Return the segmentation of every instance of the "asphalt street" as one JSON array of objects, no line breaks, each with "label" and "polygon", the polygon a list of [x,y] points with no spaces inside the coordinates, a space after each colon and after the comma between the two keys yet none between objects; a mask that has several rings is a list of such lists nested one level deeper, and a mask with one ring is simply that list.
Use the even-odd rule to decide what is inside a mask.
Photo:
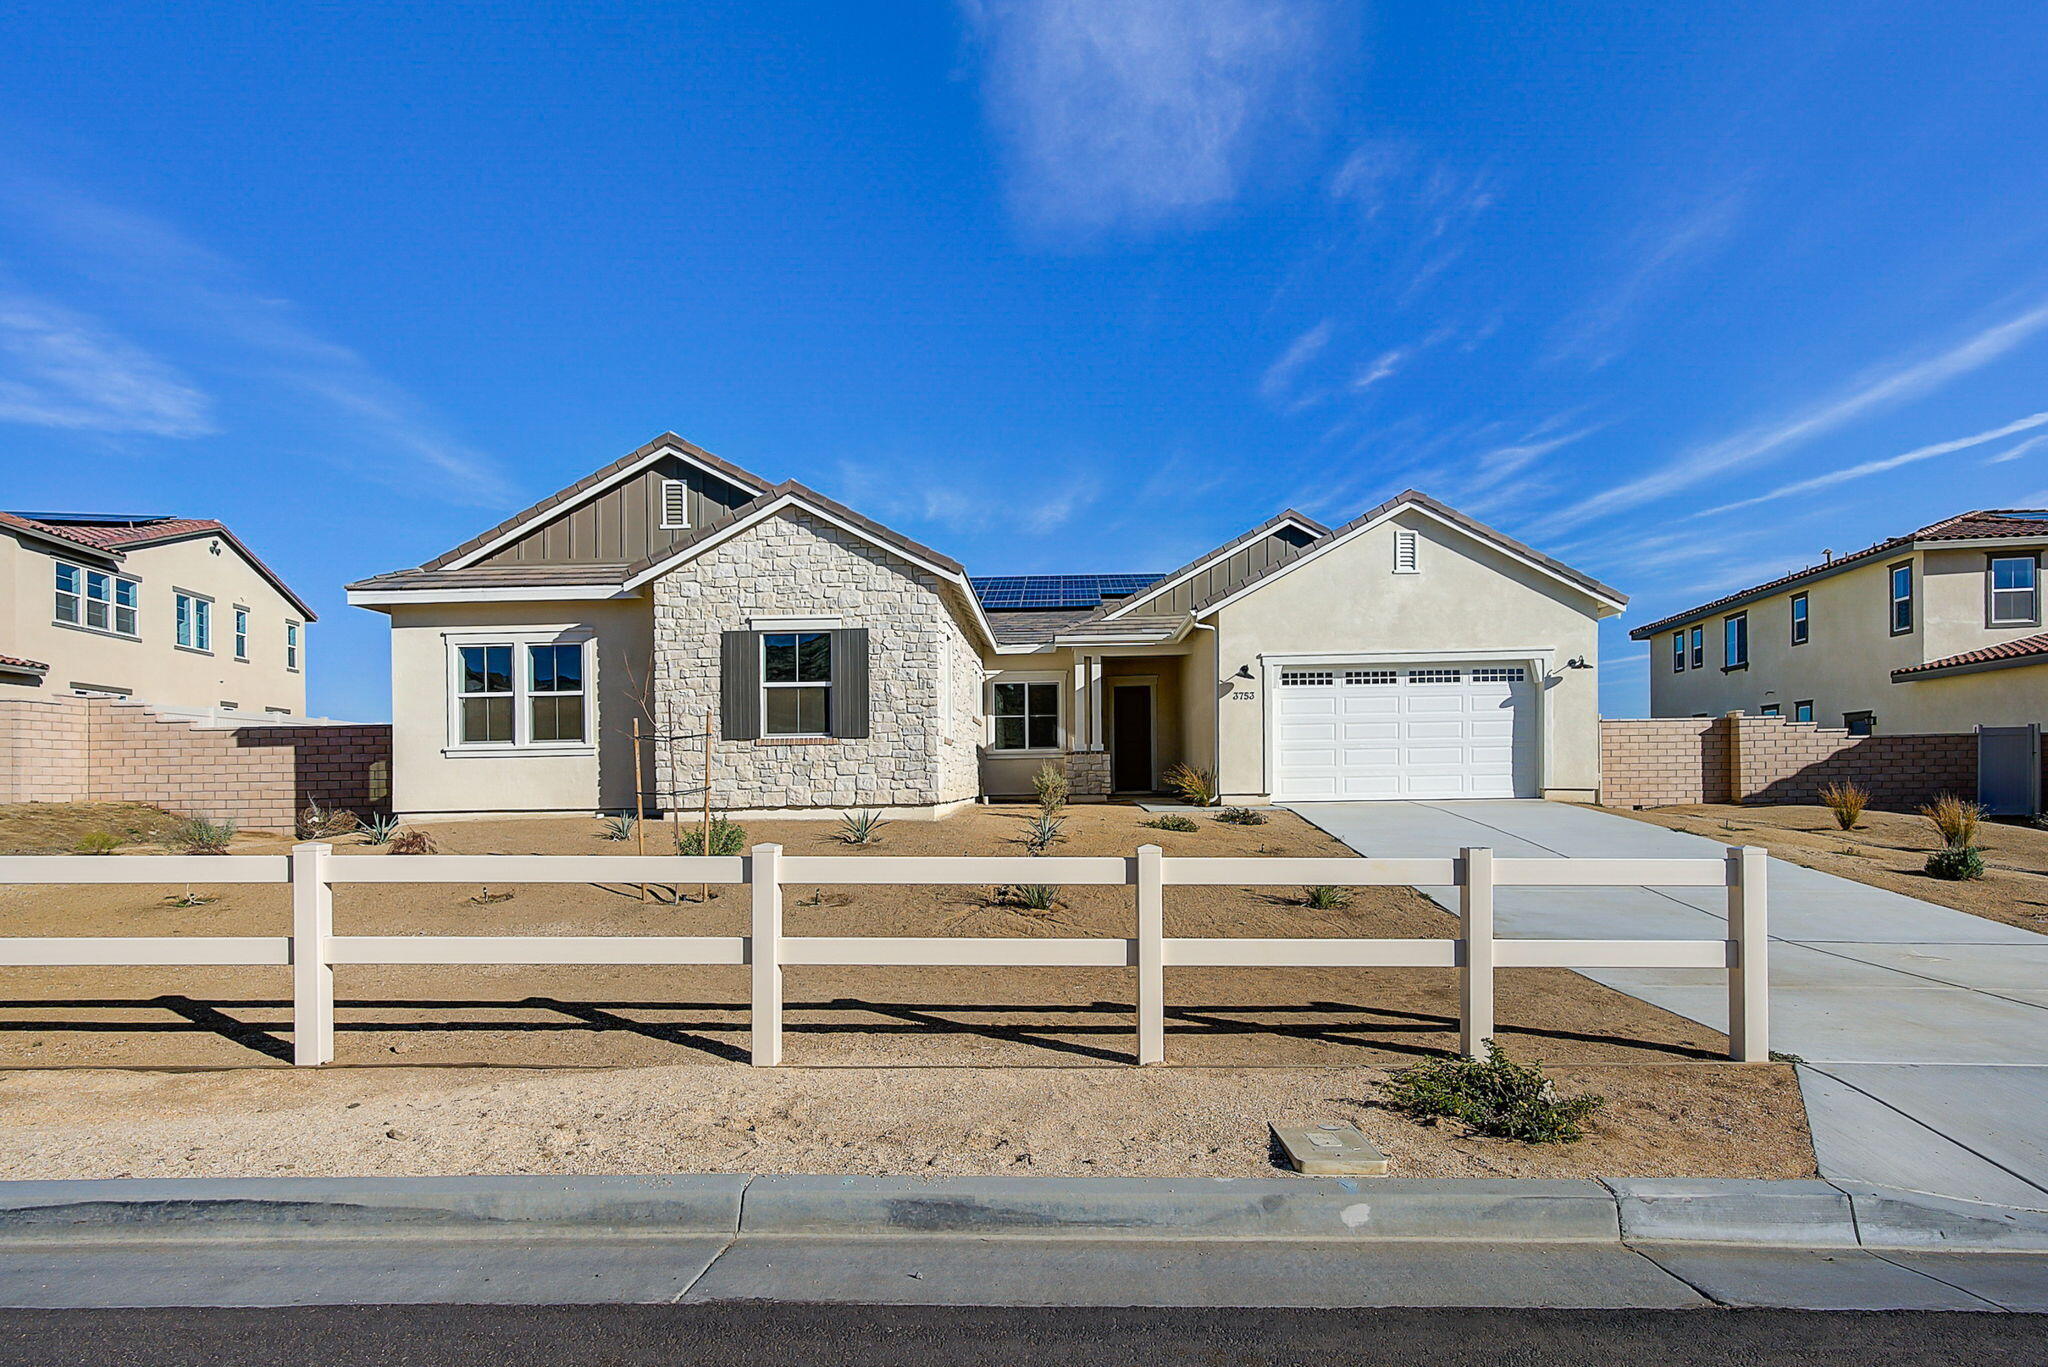
[{"label": "asphalt street", "polygon": [[2048,1358],[2048,1317],[1931,1312],[1834,1313],[1717,1309],[1684,1311],[1023,1309],[838,1306],[744,1303],[686,1306],[473,1307],[469,1306],[311,1307],[271,1310],[0,1311],[0,1367],[274,1367],[281,1363],[319,1363],[323,1367],[678,1367],[858,1367],[915,1363],[923,1367],[1096,1367],[1163,1363],[1226,1367],[1368,1364],[1497,1367],[1574,1367],[1605,1363],[1653,1363],[1660,1367],[1797,1364],[1802,1367],[2037,1364]]}]

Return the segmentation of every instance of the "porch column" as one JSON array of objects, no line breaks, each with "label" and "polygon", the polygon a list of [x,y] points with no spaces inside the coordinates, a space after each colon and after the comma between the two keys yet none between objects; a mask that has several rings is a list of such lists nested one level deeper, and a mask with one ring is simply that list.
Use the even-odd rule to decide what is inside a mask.
[{"label": "porch column", "polygon": [[1106,738],[1103,720],[1103,704],[1104,684],[1103,661],[1100,655],[1087,655],[1089,673],[1088,682],[1088,705],[1089,717],[1088,748],[1100,752],[1106,748]]}]

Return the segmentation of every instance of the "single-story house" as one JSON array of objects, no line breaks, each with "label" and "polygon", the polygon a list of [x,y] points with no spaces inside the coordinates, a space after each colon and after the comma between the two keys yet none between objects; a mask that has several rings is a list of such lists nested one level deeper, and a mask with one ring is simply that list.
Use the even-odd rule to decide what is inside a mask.
[{"label": "single-story house", "polygon": [[1538,796],[1590,801],[1599,789],[1596,625],[1627,601],[1612,589],[1414,490],[1336,527],[1284,511],[1168,573],[971,577],[960,563],[795,482],[773,484],[668,433],[423,565],[350,584],[349,601],[391,617],[395,810],[408,815],[613,811],[699,802],[708,766],[711,802],[733,812],[819,815],[865,807],[936,816],[980,798],[1027,794],[1040,767],[1054,764],[1082,798],[1155,792],[1177,762],[1211,773],[1226,802]]}]

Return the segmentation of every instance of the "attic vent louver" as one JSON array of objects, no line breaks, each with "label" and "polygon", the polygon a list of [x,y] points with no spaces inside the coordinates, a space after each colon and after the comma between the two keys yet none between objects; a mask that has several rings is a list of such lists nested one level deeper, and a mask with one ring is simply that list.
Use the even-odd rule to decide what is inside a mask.
[{"label": "attic vent louver", "polygon": [[661,526],[665,529],[688,528],[688,487],[684,480],[669,478],[662,482]]},{"label": "attic vent louver", "polygon": [[1416,531],[1396,528],[1394,535],[1394,572],[1408,574],[1419,573],[1418,538]]}]

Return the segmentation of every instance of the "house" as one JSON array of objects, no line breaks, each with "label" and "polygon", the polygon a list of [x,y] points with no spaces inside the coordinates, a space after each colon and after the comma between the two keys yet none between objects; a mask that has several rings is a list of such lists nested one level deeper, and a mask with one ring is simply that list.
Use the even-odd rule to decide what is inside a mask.
[{"label": "house", "polygon": [[127,697],[172,707],[295,716],[304,714],[308,627],[317,618],[304,601],[221,522],[209,519],[91,513],[0,512],[0,698],[37,692]]},{"label": "house", "polygon": [[1597,793],[1596,624],[1625,605],[1617,592],[1417,492],[1404,493],[1338,528],[1286,511],[1167,574],[970,577],[960,563],[795,482],[771,484],[669,433],[424,564],[349,585],[349,602],[389,614],[392,634],[395,809],[408,815],[632,809],[638,789],[665,801],[697,801],[708,747],[712,802],[731,811],[814,814],[867,806],[938,816],[976,798],[1024,794],[1043,764],[1061,768],[1082,798],[1155,791],[1176,762],[1214,773],[1227,801],[1540,795],[1588,800]]},{"label": "house", "polygon": [[2048,635],[2043,629],[2040,577],[2043,551],[2048,548],[2048,509],[1965,512],[1653,622],[1631,631],[1631,638],[1651,643],[1651,713],[1664,717],[1749,713],[1847,728],[1852,734],[1960,732],[1978,726],[2048,724]]}]

